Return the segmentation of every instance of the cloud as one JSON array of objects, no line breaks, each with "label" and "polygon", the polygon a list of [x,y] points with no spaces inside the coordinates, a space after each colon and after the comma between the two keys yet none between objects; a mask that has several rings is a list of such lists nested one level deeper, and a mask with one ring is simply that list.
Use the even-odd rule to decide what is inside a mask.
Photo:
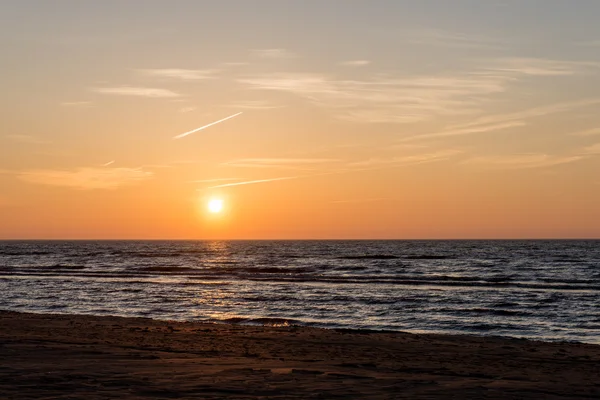
[{"label": "cloud", "polygon": [[91,90],[97,93],[103,94],[125,96],[147,97],[152,98],[174,98],[181,97],[181,95],[172,91],[166,89],[156,88],[138,87],[122,86],[120,87],[91,88]]},{"label": "cloud", "polygon": [[196,183],[210,183],[226,181],[237,181],[242,180],[239,178],[212,178],[214,179],[210,179],[194,180],[189,182]]},{"label": "cloud", "polygon": [[61,106],[66,107],[82,108],[89,107],[92,105],[92,102],[88,101],[75,101],[71,102],[64,102],[60,103]]},{"label": "cloud", "polygon": [[[209,187],[208,189],[231,187],[243,185],[273,182],[283,180],[309,178],[360,172],[405,166],[445,160],[462,152],[461,151],[449,149],[433,153],[384,159],[373,159],[360,162],[349,163],[339,169],[305,175],[291,176],[276,178],[245,181],[218,185]],[[284,165],[291,159],[256,159],[259,160],[271,160],[269,163],[275,164],[277,160],[285,160]],[[305,164],[318,163],[319,159],[306,159]],[[322,159],[328,161],[339,161],[337,160]]]},{"label": "cloud", "polygon": [[399,110],[395,113],[393,109],[387,109],[383,108],[379,109],[361,109],[355,108],[344,111],[339,111],[337,115],[338,118],[343,120],[360,123],[399,123],[397,124],[412,123],[422,121],[427,118],[423,114],[409,110],[403,112]]},{"label": "cloud", "polygon": [[453,126],[452,128],[461,128],[506,122],[511,121],[516,121],[531,118],[540,117],[551,114],[570,111],[574,109],[587,107],[593,105],[600,104],[600,99],[585,99],[576,101],[557,103],[543,106],[535,107],[525,110],[510,113],[484,116],[469,122]]},{"label": "cloud", "polygon": [[469,74],[454,76],[422,76],[399,78],[379,77],[363,80],[337,80],[321,74],[303,74],[276,73],[270,74],[249,76],[238,79],[239,82],[257,90],[265,90],[286,92],[299,96],[316,105],[328,108],[333,111],[338,118],[358,122],[417,122],[441,115],[459,115],[479,112],[484,96],[505,91],[507,82],[513,78]]},{"label": "cloud", "polygon": [[55,186],[60,186],[77,189],[115,189],[122,186],[137,183],[149,179],[153,176],[152,172],[145,171],[141,168],[93,168],[83,167],[71,171],[65,170],[35,170],[25,171],[18,174],[18,178],[24,181],[31,183]]},{"label": "cloud", "polygon": [[596,143],[584,148],[583,151],[584,154],[596,155],[600,155],[600,143]]},{"label": "cloud", "polygon": [[251,50],[251,53],[256,56],[261,58],[274,59],[284,59],[295,58],[296,56],[295,54],[285,49],[281,48],[272,48],[270,49],[257,49]]},{"label": "cloud", "polygon": [[225,62],[220,65],[227,67],[239,67],[248,65],[248,63],[246,62]]},{"label": "cloud", "polygon": [[600,63],[595,62],[575,61],[568,61],[533,58],[502,58],[494,61],[494,65],[486,67],[486,70],[499,72],[503,72],[535,76],[557,76],[574,75],[590,68],[596,68],[600,67]]},{"label": "cloud", "polygon": [[586,130],[571,133],[570,135],[573,136],[582,136],[580,137],[591,136],[600,135],[600,128],[594,128]]},{"label": "cloud", "polygon": [[247,101],[238,101],[230,104],[228,107],[239,109],[263,110],[282,108],[283,106],[278,105],[274,105],[270,103],[265,101],[255,100],[249,100]]},{"label": "cloud", "polygon": [[219,120],[200,127],[189,131],[178,135],[174,137],[174,139],[178,139],[182,138],[191,134],[207,128],[209,127],[225,121],[229,119],[233,118],[243,113],[244,112],[239,112],[237,113],[229,116]]},{"label": "cloud", "polygon": [[182,80],[188,81],[201,80],[214,79],[216,74],[220,71],[216,70],[203,70],[181,69],[142,69],[137,71],[144,75],[148,76]]},{"label": "cloud", "polygon": [[576,45],[584,47],[600,47],[600,40],[588,40],[590,41],[585,41],[576,43]]},{"label": "cloud", "polygon": [[6,135],[5,137],[13,141],[29,144],[46,144],[51,143],[50,141],[34,136],[30,135],[10,134],[11,135]]},{"label": "cloud", "polygon": [[405,166],[442,161],[450,159],[452,157],[462,153],[462,150],[452,149],[445,150],[441,150],[436,152],[388,158],[374,158],[366,160],[350,163],[346,166],[351,167],[374,167],[369,169],[375,169],[399,166]]},{"label": "cloud", "polygon": [[198,108],[191,106],[187,107],[183,107],[178,110],[178,112],[182,113],[186,113],[191,112],[196,110]]},{"label": "cloud", "polygon": [[339,64],[343,66],[354,67],[359,67],[369,65],[371,62],[368,60],[350,60],[348,61],[340,62]]},{"label": "cloud", "polygon": [[307,169],[310,166],[339,162],[340,160],[336,159],[316,158],[248,158],[244,159],[233,160],[222,164],[223,165],[233,167],[267,168]]},{"label": "cloud", "polygon": [[570,156],[554,156],[545,154],[531,153],[526,154],[519,154],[500,156],[475,157],[464,161],[463,163],[468,164],[487,165],[493,167],[511,169],[534,168],[538,168],[570,163],[584,159],[585,157],[580,155]]},{"label": "cloud", "polygon": [[357,199],[337,200],[331,201],[330,203],[342,204],[349,203],[357,203],[376,202],[386,200],[388,200],[388,198],[368,198],[364,199]]},{"label": "cloud", "polygon": [[406,141],[428,139],[443,137],[466,135],[480,133],[494,132],[494,131],[510,129],[527,125],[524,121],[507,121],[491,124],[485,124],[465,127],[461,127],[453,129],[444,130],[437,132],[412,136],[402,139],[401,142]]},{"label": "cloud", "polygon": [[511,113],[483,116],[465,123],[448,126],[446,129],[425,134],[410,136],[400,140],[400,142],[435,138],[492,132],[520,127],[527,125],[525,120],[544,116],[552,114],[570,111],[574,109],[595,105],[600,103],[600,99],[587,99],[578,101],[558,103],[528,109]]},{"label": "cloud", "polygon": [[407,42],[413,44],[438,47],[463,48],[467,49],[478,48],[490,48],[497,49],[505,47],[506,43],[500,40],[485,37],[479,34],[469,34],[432,29],[421,29],[419,30],[407,30],[400,32],[402,38]]},{"label": "cloud", "polygon": [[115,163],[115,162],[116,161],[112,160],[108,162],[101,165],[101,166],[106,167],[111,165]]}]

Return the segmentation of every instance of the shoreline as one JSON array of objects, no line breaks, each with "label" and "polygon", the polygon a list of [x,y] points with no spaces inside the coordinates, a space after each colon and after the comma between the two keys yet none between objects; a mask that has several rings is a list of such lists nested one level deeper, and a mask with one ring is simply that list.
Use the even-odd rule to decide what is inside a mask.
[{"label": "shoreline", "polygon": [[466,332],[422,331],[379,329],[345,326],[325,326],[317,324],[306,323],[300,320],[288,318],[270,317],[249,318],[243,317],[234,317],[222,320],[216,319],[203,320],[165,319],[140,316],[107,314],[103,315],[82,313],[64,313],[47,311],[17,311],[0,308],[0,316],[4,313],[8,313],[56,316],[64,317],[69,316],[79,317],[118,318],[138,320],[144,320],[167,323],[211,325],[220,325],[246,327],[278,328],[315,329],[330,331],[366,334],[394,334],[436,336],[467,338],[487,338],[491,339],[524,341],[559,344],[578,344],[596,346],[600,346],[600,342],[588,342],[579,340],[549,339],[542,337],[522,337],[498,334],[490,334]]},{"label": "shoreline", "polygon": [[167,323],[221,325],[247,327],[282,328],[317,329],[340,332],[366,334],[400,334],[476,338],[488,338],[493,339],[526,341],[561,344],[578,344],[600,346],[600,343],[589,342],[574,340],[567,340],[559,338],[554,339],[548,339],[541,337],[521,337],[497,334],[487,334],[435,331],[419,331],[399,330],[338,326],[325,326],[316,324],[306,323],[300,320],[274,317],[247,318],[243,317],[234,317],[221,320],[217,319],[203,320],[186,320],[154,318],[142,316],[134,316],[110,314],[101,315],[90,313],[64,313],[47,311],[17,311],[0,308],[0,314],[8,313],[42,315],[53,316],[62,316],[110,318],[119,318],[139,320],[144,320]]},{"label": "shoreline", "polygon": [[600,398],[600,345],[565,342],[549,342],[492,336],[429,334],[349,329],[327,329],[292,325],[279,327],[213,323],[164,321],[145,318],[56,314],[40,314],[0,311],[0,399],[42,398],[230,398],[241,399],[272,398],[375,398],[379,399],[406,398]]}]

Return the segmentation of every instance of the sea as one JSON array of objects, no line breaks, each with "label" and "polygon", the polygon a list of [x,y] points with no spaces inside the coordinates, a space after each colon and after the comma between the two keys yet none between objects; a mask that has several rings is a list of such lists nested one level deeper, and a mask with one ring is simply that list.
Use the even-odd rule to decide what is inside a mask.
[{"label": "sea", "polygon": [[0,241],[0,310],[43,313],[111,315],[168,320],[279,326],[291,325],[407,332],[504,336],[542,340],[600,344],[600,240],[398,240],[384,241]]}]

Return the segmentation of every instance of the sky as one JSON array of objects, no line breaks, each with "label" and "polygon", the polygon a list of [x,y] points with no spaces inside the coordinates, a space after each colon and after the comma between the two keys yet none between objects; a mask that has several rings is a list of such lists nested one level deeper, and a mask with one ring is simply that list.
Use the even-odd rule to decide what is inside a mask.
[{"label": "sky", "polygon": [[552,0],[370,0],[265,0],[175,1],[4,0],[0,2],[0,89],[0,239],[389,239],[600,238],[600,23],[600,2],[593,0],[564,1]]}]

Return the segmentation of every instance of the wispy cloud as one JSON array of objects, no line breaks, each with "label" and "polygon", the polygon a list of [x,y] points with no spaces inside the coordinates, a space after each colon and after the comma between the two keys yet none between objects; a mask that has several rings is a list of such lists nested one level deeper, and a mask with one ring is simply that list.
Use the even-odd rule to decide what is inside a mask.
[{"label": "wispy cloud", "polygon": [[511,73],[524,75],[539,76],[557,76],[574,75],[591,68],[596,69],[600,67],[600,63],[596,62],[580,61],[570,61],[546,59],[534,58],[503,58],[493,61],[493,65],[484,68],[490,71]]},{"label": "wispy cloud", "polygon": [[286,92],[302,97],[316,105],[331,109],[338,118],[360,122],[417,122],[441,115],[453,115],[479,112],[485,96],[506,91],[506,83],[512,79],[503,76],[481,75],[470,74],[459,76],[422,76],[398,78],[388,78],[378,77],[367,80],[337,80],[324,75],[314,74],[300,74],[276,73],[265,75],[258,75],[241,78],[237,81],[254,89]]},{"label": "wispy cloud", "polygon": [[436,132],[412,136],[410,136],[400,140],[400,142],[427,139],[431,139],[443,137],[467,135],[492,132],[520,127],[527,125],[524,121],[507,121],[505,122],[501,122],[489,124],[484,124],[464,127],[460,127],[452,129],[443,130]]},{"label": "wispy cloud", "polygon": [[311,169],[306,167],[318,165],[335,163],[341,161],[337,159],[319,158],[247,158],[234,160],[221,164],[223,165],[233,167],[267,168],[305,169]]},{"label": "wispy cloud", "polygon": [[294,179],[301,178],[298,176],[292,176],[290,177],[283,177],[267,179],[257,180],[246,181],[227,184],[218,185],[209,187],[208,189],[222,188],[227,187],[233,187],[235,186],[246,185],[264,183],[277,181]]},{"label": "wispy cloud", "polygon": [[250,52],[255,56],[263,58],[274,59],[284,59],[295,58],[296,54],[293,53],[288,50],[281,48],[272,48],[268,49],[254,49]]},{"label": "wispy cloud", "polygon": [[[387,159],[373,159],[341,165],[336,169],[332,169],[320,172],[303,175],[290,176],[275,178],[245,181],[218,185],[209,187],[208,189],[231,187],[253,184],[273,182],[282,180],[303,179],[334,175],[363,172],[420,164],[441,161],[449,159],[454,156],[462,152],[459,150],[448,149],[433,153],[398,157]],[[312,161],[306,163],[309,164],[317,159],[309,159]],[[331,160],[327,159],[327,161],[338,161],[336,160]]]},{"label": "wispy cloud", "polygon": [[375,198],[355,199],[336,200],[329,202],[331,203],[342,204],[351,203],[349,204],[356,203],[377,202],[380,201],[388,200],[388,198],[385,198],[381,197],[383,198]]},{"label": "wispy cloud", "polygon": [[600,39],[598,40],[594,40],[584,41],[576,43],[576,45],[584,47],[600,47]]},{"label": "wispy cloud", "polygon": [[595,155],[600,155],[600,143],[595,143],[597,144],[593,144],[584,148],[583,151],[584,154]]},{"label": "wispy cloud", "polygon": [[281,108],[284,106],[279,105],[275,105],[271,103],[265,101],[257,100],[250,100],[246,101],[237,101],[232,103],[227,106],[229,107],[239,109],[264,110]]},{"label": "wispy cloud", "polygon": [[89,107],[93,104],[92,103],[91,101],[74,101],[70,102],[63,102],[59,104],[64,107],[83,108]]},{"label": "wispy cloud", "polygon": [[219,120],[200,127],[187,132],[181,134],[174,137],[174,139],[178,139],[182,138],[191,134],[207,128],[235,117],[243,113],[239,112],[237,113],[229,116],[225,118]]},{"label": "wispy cloud", "polygon": [[211,179],[205,179],[189,181],[192,183],[211,183],[227,181],[238,181],[243,180],[240,178],[215,178]]},{"label": "wispy cloud", "polygon": [[36,136],[31,135],[11,134],[9,135],[5,135],[5,137],[13,141],[29,144],[46,144],[51,143],[49,140],[43,139]]},{"label": "wispy cloud", "polygon": [[153,176],[152,172],[145,171],[141,168],[89,168],[85,167],[72,170],[55,170],[45,169],[25,171],[18,174],[18,178],[24,181],[37,184],[66,187],[76,189],[115,189],[122,186],[139,182],[149,179]]},{"label": "wispy cloud", "polygon": [[469,49],[474,48],[491,48],[496,49],[505,47],[506,43],[500,40],[482,36],[479,34],[469,34],[457,32],[453,32],[436,29],[421,29],[419,30],[406,30],[401,33],[402,38],[409,43],[420,45],[440,47],[461,48]]},{"label": "wispy cloud", "polygon": [[225,62],[221,64],[221,65],[225,67],[239,67],[248,65],[248,62]]},{"label": "wispy cloud", "polygon": [[174,98],[181,97],[181,95],[170,90],[158,88],[137,87],[125,86],[118,87],[92,88],[91,90],[97,93],[110,95],[129,96],[141,97],[158,98]]},{"label": "wispy cloud", "polygon": [[183,107],[178,110],[178,112],[182,113],[186,113],[191,112],[196,110],[196,107],[190,106],[188,107]]},{"label": "wispy cloud", "polygon": [[254,180],[218,185],[209,187],[208,189],[231,187],[243,185],[263,183],[295,179],[301,179],[343,174],[354,173],[384,169],[433,162],[448,159],[452,155],[459,154],[455,151],[442,151],[436,154],[414,156],[400,157],[389,159],[374,159],[361,162],[350,163],[338,169],[305,175],[289,176],[277,178]]},{"label": "wispy cloud", "polygon": [[216,77],[215,75],[220,72],[217,70],[205,70],[183,69],[142,69],[137,71],[143,75],[154,77],[174,79],[190,81],[213,79]]},{"label": "wispy cloud", "polygon": [[586,157],[581,155],[565,156],[558,156],[545,154],[531,153],[526,154],[520,154],[497,156],[475,157],[464,161],[465,164],[469,164],[486,165],[490,167],[512,169],[535,168],[540,168],[575,162],[583,159]]},{"label": "wispy cloud", "polygon": [[110,161],[101,165],[102,167],[106,167],[111,165],[115,163],[115,161],[113,160]]},{"label": "wispy cloud", "polygon": [[527,125],[525,121],[531,118],[535,118],[557,113],[566,112],[579,108],[588,107],[593,105],[600,104],[600,99],[587,99],[578,101],[558,103],[544,106],[530,108],[530,109],[509,113],[483,116],[468,122],[450,126],[442,130],[425,134],[410,136],[400,140],[400,142],[407,141],[473,134],[486,133],[515,128]]},{"label": "wispy cloud", "polygon": [[581,131],[574,132],[569,135],[573,136],[578,136],[582,137],[591,136],[600,135],[600,128],[594,128],[590,129]]},{"label": "wispy cloud", "polygon": [[373,167],[377,169],[384,167],[406,166],[427,163],[443,161],[451,158],[462,153],[462,151],[457,149],[448,149],[446,150],[441,150],[436,152],[402,156],[387,158],[372,158],[347,164],[347,166],[356,168]]},{"label": "wispy cloud", "polygon": [[345,61],[338,63],[343,66],[354,67],[359,67],[368,65],[372,62],[368,60],[348,60],[350,61]]},{"label": "wispy cloud", "polygon": [[535,107],[525,110],[509,113],[483,116],[472,121],[450,127],[453,129],[457,129],[491,124],[502,123],[512,121],[518,121],[530,118],[534,118],[552,114],[570,111],[579,108],[589,107],[593,105],[600,104],[600,99],[586,99],[577,101],[557,103],[543,106]]}]

